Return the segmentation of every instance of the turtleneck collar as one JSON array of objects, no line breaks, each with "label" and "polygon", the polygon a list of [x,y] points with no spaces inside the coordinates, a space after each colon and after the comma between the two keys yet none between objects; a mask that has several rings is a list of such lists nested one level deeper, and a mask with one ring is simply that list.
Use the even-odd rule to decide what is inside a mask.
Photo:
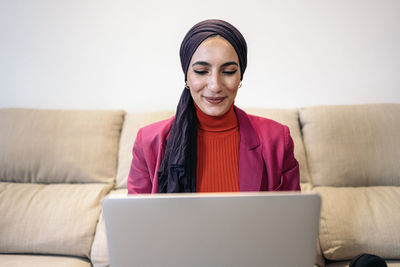
[{"label": "turtleneck collar", "polygon": [[217,132],[228,131],[238,127],[238,122],[235,111],[234,112],[234,107],[233,103],[232,105],[228,111],[228,112],[223,115],[219,116],[211,116],[205,113],[195,104],[197,117],[198,119],[198,128],[201,130],[213,132]]}]

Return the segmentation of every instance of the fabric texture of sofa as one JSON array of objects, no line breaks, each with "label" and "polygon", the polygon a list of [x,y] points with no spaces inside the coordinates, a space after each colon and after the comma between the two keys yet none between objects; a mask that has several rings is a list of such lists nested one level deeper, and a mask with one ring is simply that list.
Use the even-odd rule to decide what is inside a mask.
[{"label": "fabric texture of sofa", "polygon": [[[154,112],[126,114],[122,111],[73,111],[22,109],[0,109],[0,221],[0,266],[109,266],[109,259],[103,218],[101,212],[101,200],[108,194],[127,194],[126,181],[130,167],[132,146],[139,127],[170,117],[174,112]],[[270,118],[289,126],[295,145],[295,155],[300,164],[301,184],[302,191],[312,191],[321,195],[322,204],[316,266],[347,267],[349,261],[361,252],[377,254],[387,260],[389,266],[400,266],[400,142],[398,138],[400,130],[400,104],[368,104],[363,105],[306,107],[298,109],[245,109],[248,113]]]}]

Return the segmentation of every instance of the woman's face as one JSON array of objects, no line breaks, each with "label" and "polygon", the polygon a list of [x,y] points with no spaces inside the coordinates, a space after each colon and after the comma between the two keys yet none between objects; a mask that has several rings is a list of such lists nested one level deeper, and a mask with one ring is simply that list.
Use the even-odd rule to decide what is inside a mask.
[{"label": "woman's face", "polygon": [[198,107],[205,113],[212,116],[220,116],[225,114],[229,110],[235,99],[240,82],[241,75],[238,57],[235,50],[230,43],[220,36],[213,36],[202,42],[193,55],[188,69],[187,78],[187,85],[189,86],[192,98]]}]

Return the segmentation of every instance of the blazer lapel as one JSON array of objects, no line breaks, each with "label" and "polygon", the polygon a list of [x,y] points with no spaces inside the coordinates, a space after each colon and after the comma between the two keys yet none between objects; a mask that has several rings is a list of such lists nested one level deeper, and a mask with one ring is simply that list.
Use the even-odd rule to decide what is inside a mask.
[{"label": "blazer lapel", "polygon": [[264,166],[262,157],[260,141],[247,115],[244,111],[240,109],[235,106],[235,111],[238,119],[240,136],[239,155],[239,191],[261,191],[261,186]]}]

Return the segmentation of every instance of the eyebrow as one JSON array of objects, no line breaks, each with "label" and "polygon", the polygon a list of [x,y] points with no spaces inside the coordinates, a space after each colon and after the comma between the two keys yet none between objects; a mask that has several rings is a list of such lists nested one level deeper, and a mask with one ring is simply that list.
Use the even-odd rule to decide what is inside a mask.
[{"label": "eyebrow", "polygon": [[[211,65],[211,64],[205,61],[199,61],[195,62],[193,65],[192,63],[192,67],[193,67],[197,65],[205,66],[210,67]],[[237,63],[233,61],[228,61],[230,62],[227,62],[221,65],[221,67],[225,67],[230,65],[234,65],[238,66],[238,64]]]},{"label": "eyebrow", "polygon": [[205,61],[199,61],[195,62],[192,66],[193,67],[197,65],[206,66],[211,66],[211,64]]},{"label": "eyebrow", "polygon": [[234,65],[238,66],[238,64],[236,62],[232,61],[228,62],[227,62],[221,65],[221,67],[226,67],[227,66]]}]

